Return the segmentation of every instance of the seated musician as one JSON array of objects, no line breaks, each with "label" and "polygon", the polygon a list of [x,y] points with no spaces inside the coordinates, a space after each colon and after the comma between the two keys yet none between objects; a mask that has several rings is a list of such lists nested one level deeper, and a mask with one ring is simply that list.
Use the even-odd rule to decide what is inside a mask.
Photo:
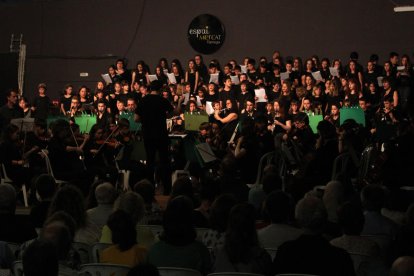
[{"label": "seated musician", "polygon": [[1,163],[4,164],[8,177],[15,183],[18,185],[26,184],[27,188],[33,175],[31,169],[26,166],[27,162],[27,157],[32,150],[36,150],[35,148],[30,150],[25,154],[22,151],[23,144],[20,138],[19,129],[16,125],[10,124],[5,127],[2,133],[2,142],[0,148],[1,155]]},{"label": "seated musician", "polygon": [[84,173],[84,167],[80,156],[83,154],[83,148],[88,139],[87,135],[81,144],[76,145],[70,129],[70,126],[68,122],[64,120],[56,120],[51,126],[53,136],[50,140],[48,149],[50,161],[53,169],[54,175],[57,179],[70,181],[81,177],[82,173]]},{"label": "seated musician", "polygon": [[92,175],[98,176],[100,180],[101,179],[106,179],[108,175],[112,178],[116,172],[115,166],[112,161],[113,157],[113,153],[120,144],[114,138],[108,137],[108,139],[105,139],[104,128],[95,123],[92,127],[89,133],[90,139],[86,143],[84,149],[85,163],[88,171]]}]

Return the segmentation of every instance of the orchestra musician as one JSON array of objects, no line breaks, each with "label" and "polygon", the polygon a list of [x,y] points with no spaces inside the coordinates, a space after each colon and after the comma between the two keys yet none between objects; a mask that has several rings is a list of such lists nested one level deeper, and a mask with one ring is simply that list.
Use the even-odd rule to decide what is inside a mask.
[{"label": "orchestra musician", "polygon": [[116,173],[116,169],[113,162],[113,153],[116,148],[121,145],[115,138],[111,136],[105,137],[105,133],[104,128],[97,124],[94,124],[90,130],[89,134],[89,138],[86,143],[84,147],[85,164],[89,173],[90,174],[96,176],[100,179],[107,179],[108,175],[112,179],[114,178]]},{"label": "orchestra musician", "polygon": [[41,174],[46,172],[46,164],[40,151],[48,148],[48,145],[51,138],[50,132],[47,129],[47,125],[46,121],[42,120],[35,120],[33,132],[27,132],[27,136],[24,143],[24,150],[27,156],[28,162],[30,167],[35,174]]},{"label": "orchestra musician", "polygon": [[39,149],[35,146],[27,152],[23,154],[23,144],[20,138],[19,131],[19,127],[12,124],[8,124],[5,128],[2,133],[1,149],[0,152],[2,153],[1,160],[2,164],[4,164],[8,177],[15,183],[18,185],[26,184],[27,187],[30,187],[30,182],[33,176],[32,170],[26,166],[27,164],[27,156]]},{"label": "orchestra musician", "polygon": [[52,137],[50,140],[48,149],[50,161],[53,167],[54,176],[58,179],[69,181],[76,180],[84,177],[85,170],[84,165],[80,157],[83,153],[83,148],[90,137],[85,136],[81,144],[77,144],[72,134],[69,123],[63,119],[59,119],[51,124]]}]

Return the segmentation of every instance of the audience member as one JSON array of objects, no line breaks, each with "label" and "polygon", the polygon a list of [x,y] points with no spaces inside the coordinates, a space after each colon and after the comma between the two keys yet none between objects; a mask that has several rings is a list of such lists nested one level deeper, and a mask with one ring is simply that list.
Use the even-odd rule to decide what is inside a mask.
[{"label": "audience member", "polygon": [[90,221],[94,224],[101,230],[107,222],[108,218],[113,211],[113,204],[117,196],[115,188],[111,183],[107,182],[100,184],[96,187],[95,191],[95,195],[97,202],[97,207],[87,210],[87,214]]},{"label": "audience member", "polygon": [[215,261],[213,267],[213,272],[234,272],[255,273],[263,275],[273,275],[272,271],[271,258],[267,251],[260,246],[257,235],[255,225],[255,211],[254,207],[246,203],[241,203],[233,207],[230,213],[228,226],[226,232],[224,245],[217,248]]},{"label": "audience member", "polygon": [[32,206],[30,210],[30,215],[29,215],[34,227],[37,229],[42,228],[43,225],[47,217],[49,207],[51,203],[53,197],[57,189],[57,186],[54,178],[47,174],[42,174],[36,178],[34,185],[35,189],[31,192],[35,192],[38,203]]},{"label": "audience member", "polygon": [[279,191],[274,191],[269,194],[264,202],[263,208],[264,216],[270,220],[271,224],[264,228],[258,231],[258,237],[261,245],[265,248],[277,248],[286,241],[294,240],[303,234],[303,230],[293,226],[292,224],[294,209],[293,199],[285,192],[278,190]]},{"label": "audience member", "polygon": [[183,267],[197,270],[204,274],[208,274],[211,269],[211,262],[209,252],[206,246],[200,242],[196,240],[196,232],[192,222],[192,217],[193,207],[190,199],[184,196],[178,196],[170,201],[164,213],[163,226],[163,231],[160,237],[160,241],[157,242],[149,249],[147,261],[158,267]]},{"label": "audience member", "polygon": [[295,217],[299,225],[303,228],[304,234],[295,240],[286,242],[279,246],[274,260],[275,273],[304,273],[324,276],[333,275],[355,275],[352,260],[349,255],[345,250],[333,246],[321,235],[327,222],[327,216],[326,211],[321,200],[312,196],[306,196],[297,203],[295,211]]},{"label": "audience member", "polygon": [[108,226],[111,230],[112,236],[112,241],[113,245],[103,250],[100,258],[100,262],[105,263],[111,263],[125,265],[132,267],[143,262],[147,253],[147,249],[137,244],[136,236],[137,236],[135,223],[134,222],[129,214],[122,210],[118,210],[111,214],[108,220]]},{"label": "audience member", "polygon": [[22,261],[23,267],[23,272],[25,276],[40,276],[38,275],[47,276],[55,276],[59,275],[59,261],[57,253],[56,245],[49,241],[37,240],[28,246],[24,253]]},{"label": "audience member", "polygon": [[6,183],[7,184],[0,184],[0,220],[2,225],[0,228],[0,240],[9,242],[20,243],[35,238],[37,234],[34,228],[30,222],[28,216],[24,215],[15,215],[16,205],[16,192],[15,188],[11,185]]}]

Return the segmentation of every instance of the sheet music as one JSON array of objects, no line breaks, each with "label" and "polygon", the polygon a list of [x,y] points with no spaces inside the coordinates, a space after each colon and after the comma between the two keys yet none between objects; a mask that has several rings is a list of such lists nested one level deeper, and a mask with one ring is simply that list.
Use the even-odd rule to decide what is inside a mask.
[{"label": "sheet music", "polygon": [[167,73],[168,78],[170,82],[170,83],[175,84],[177,83],[174,73]]},{"label": "sheet music", "polygon": [[313,78],[317,81],[323,81],[323,79],[321,75],[320,71],[315,71],[317,72],[312,72],[312,74]]},{"label": "sheet music", "polygon": [[330,74],[335,77],[338,77],[339,79],[339,72],[337,68],[333,67],[329,67]]},{"label": "sheet music", "polygon": [[266,96],[265,89],[263,88],[259,88],[261,89],[255,89],[254,92],[255,90],[255,95],[258,99],[257,98],[256,102],[267,102],[267,99],[264,97]]},{"label": "sheet music", "polygon": [[210,115],[214,113],[214,109],[213,108],[212,103],[211,101],[207,101],[206,104],[206,112],[209,116]]},{"label": "sheet music", "polygon": [[148,75],[149,81],[152,82],[156,80],[158,80],[157,75],[153,74],[155,75]]},{"label": "sheet music", "polygon": [[231,79],[233,84],[237,85],[240,84],[240,81],[238,76],[230,76]]},{"label": "sheet music", "polygon": [[196,96],[197,104],[198,107],[201,107],[202,105],[202,103],[199,96]]},{"label": "sheet music", "polygon": [[219,73],[213,73],[215,74],[210,74],[210,78],[209,83],[213,83],[212,82],[216,84],[219,84]]},{"label": "sheet music", "polygon": [[378,77],[377,78],[378,86],[380,87],[384,87],[383,86],[382,82],[383,78],[384,77],[380,76]]},{"label": "sheet music", "polygon": [[405,70],[405,66],[397,66],[397,71],[404,71]]},{"label": "sheet music", "polygon": [[110,78],[109,74],[101,74],[101,76],[104,80],[107,85],[112,83],[112,79]]},{"label": "sheet music", "polygon": [[190,97],[190,93],[185,93],[184,96],[184,100],[183,104],[186,105],[188,102]]},{"label": "sheet music", "polygon": [[182,139],[186,137],[188,135],[186,134],[169,134],[168,136],[171,138],[182,138]]},{"label": "sheet music", "polygon": [[247,66],[244,65],[240,65],[241,69],[242,74],[243,73],[247,73]]},{"label": "sheet music", "polygon": [[287,79],[289,79],[290,75],[290,73],[288,72],[283,72],[281,73],[280,74],[280,79],[283,81]]}]

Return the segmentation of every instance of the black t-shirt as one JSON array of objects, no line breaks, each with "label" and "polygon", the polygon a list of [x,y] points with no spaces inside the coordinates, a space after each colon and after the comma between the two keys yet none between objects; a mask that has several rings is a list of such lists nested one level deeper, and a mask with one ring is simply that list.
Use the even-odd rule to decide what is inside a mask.
[{"label": "black t-shirt", "polygon": [[148,94],[143,98],[138,105],[137,109],[137,113],[140,117],[142,123],[142,127],[144,136],[150,136],[155,137],[168,134],[166,124],[167,113],[173,111],[173,107],[168,100],[158,95]]},{"label": "black t-shirt", "polygon": [[70,111],[71,102],[72,98],[72,96],[68,98],[64,97],[66,96],[61,96],[60,101],[61,104],[63,104],[64,109],[66,112]]},{"label": "black t-shirt", "polygon": [[47,96],[36,96],[33,101],[33,102],[32,106],[36,108],[34,116],[34,118],[39,119],[43,119],[43,120],[47,119],[51,103],[50,98]]},{"label": "black t-shirt", "polygon": [[21,118],[24,116],[23,110],[20,107],[16,106],[10,109],[6,104],[0,108],[0,129],[2,129],[8,124],[9,124],[12,119]]}]

